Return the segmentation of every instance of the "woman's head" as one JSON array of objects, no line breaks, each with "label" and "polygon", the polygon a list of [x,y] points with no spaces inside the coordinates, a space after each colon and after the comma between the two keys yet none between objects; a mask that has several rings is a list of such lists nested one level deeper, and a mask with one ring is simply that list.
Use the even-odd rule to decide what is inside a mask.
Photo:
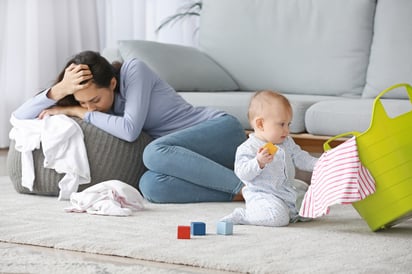
[{"label": "woman's head", "polygon": [[[87,88],[77,91],[72,95],[67,96],[59,101],[57,105],[80,105],[86,108],[107,112],[111,106],[113,98],[113,92],[118,90],[118,73],[119,67],[115,68],[103,57],[98,52],[88,51],[84,51],[79,53],[69,60],[64,68],[57,78],[56,83],[60,82],[64,77],[66,67],[67,68],[73,64],[78,65],[82,64],[87,65],[92,74],[92,79],[84,81],[82,84],[91,81]],[[93,109],[96,105],[97,100],[102,104],[104,100],[105,105],[101,109],[97,108]],[[105,106],[111,102],[110,106]]]},{"label": "woman's head", "polygon": [[289,133],[289,128],[292,118],[292,108],[288,99],[279,93],[268,90],[263,90],[255,93],[251,99],[249,106],[248,115],[249,121],[254,130],[257,137],[267,142],[278,143],[282,143]]}]

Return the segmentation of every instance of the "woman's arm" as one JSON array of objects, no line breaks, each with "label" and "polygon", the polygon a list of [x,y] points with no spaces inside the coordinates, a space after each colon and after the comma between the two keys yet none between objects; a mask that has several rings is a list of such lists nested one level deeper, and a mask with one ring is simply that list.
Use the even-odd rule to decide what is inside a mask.
[{"label": "woman's arm", "polygon": [[45,109],[50,107],[56,104],[56,101],[51,99],[47,97],[47,94],[50,89],[46,89],[48,90],[43,91],[35,96],[24,103],[13,112],[13,116],[18,119],[34,119],[38,117],[41,112]]},{"label": "woman's arm", "polygon": [[[91,82],[89,80],[93,77],[87,65],[79,64],[81,65],[71,64],[64,71],[63,79],[57,83],[51,88],[41,92],[23,104],[13,112],[14,117],[18,119],[26,119],[43,118],[43,116],[48,114],[43,112],[43,111],[55,105],[57,101],[65,97],[89,86]],[[56,108],[53,112],[47,113],[51,115],[61,113],[73,116],[80,116],[77,106],[72,108],[70,107],[66,109],[59,108],[59,112]]]}]

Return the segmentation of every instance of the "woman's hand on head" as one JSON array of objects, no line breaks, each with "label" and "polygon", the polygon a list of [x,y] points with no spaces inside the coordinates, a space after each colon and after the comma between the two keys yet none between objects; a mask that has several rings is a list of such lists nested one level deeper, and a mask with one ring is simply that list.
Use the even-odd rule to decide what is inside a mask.
[{"label": "woman's hand on head", "polygon": [[73,94],[78,91],[87,88],[91,84],[91,80],[93,77],[92,73],[87,65],[83,64],[70,64],[65,70],[64,74],[63,79],[51,88],[47,95],[48,97],[57,101],[66,96]]},{"label": "woman's hand on head", "polygon": [[48,116],[62,114],[69,116],[76,117],[83,119],[85,114],[88,110],[80,106],[53,106],[53,107],[46,109],[45,109],[39,114],[38,119],[42,119]]}]

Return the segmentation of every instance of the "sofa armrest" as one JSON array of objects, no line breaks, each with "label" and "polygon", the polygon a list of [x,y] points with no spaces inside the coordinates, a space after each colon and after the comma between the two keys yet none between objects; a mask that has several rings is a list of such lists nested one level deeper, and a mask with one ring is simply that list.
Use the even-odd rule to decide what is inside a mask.
[{"label": "sofa armrest", "polygon": [[227,72],[220,66],[205,54],[196,48],[184,46],[148,41],[139,40],[131,40],[127,41],[119,41],[119,51],[120,55],[123,60],[128,60],[133,58],[137,58],[144,62],[164,80],[169,83],[172,87],[178,91],[211,91],[238,90],[239,88],[237,84]]}]

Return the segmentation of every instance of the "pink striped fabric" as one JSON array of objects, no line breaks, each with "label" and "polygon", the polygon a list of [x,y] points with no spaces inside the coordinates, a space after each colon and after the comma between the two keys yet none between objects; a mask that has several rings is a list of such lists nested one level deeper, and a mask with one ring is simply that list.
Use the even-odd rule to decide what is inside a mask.
[{"label": "pink striped fabric", "polygon": [[332,149],[323,153],[317,162],[314,168],[310,185],[302,203],[299,214],[303,217],[314,218],[322,216],[329,213],[329,206],[336,204],[348,204],[365,198],[369,195],[375,192],[375,182],[372,176],[367,169],[362,164],[359,159],[356,141],[355,137],[352,138]]}]

